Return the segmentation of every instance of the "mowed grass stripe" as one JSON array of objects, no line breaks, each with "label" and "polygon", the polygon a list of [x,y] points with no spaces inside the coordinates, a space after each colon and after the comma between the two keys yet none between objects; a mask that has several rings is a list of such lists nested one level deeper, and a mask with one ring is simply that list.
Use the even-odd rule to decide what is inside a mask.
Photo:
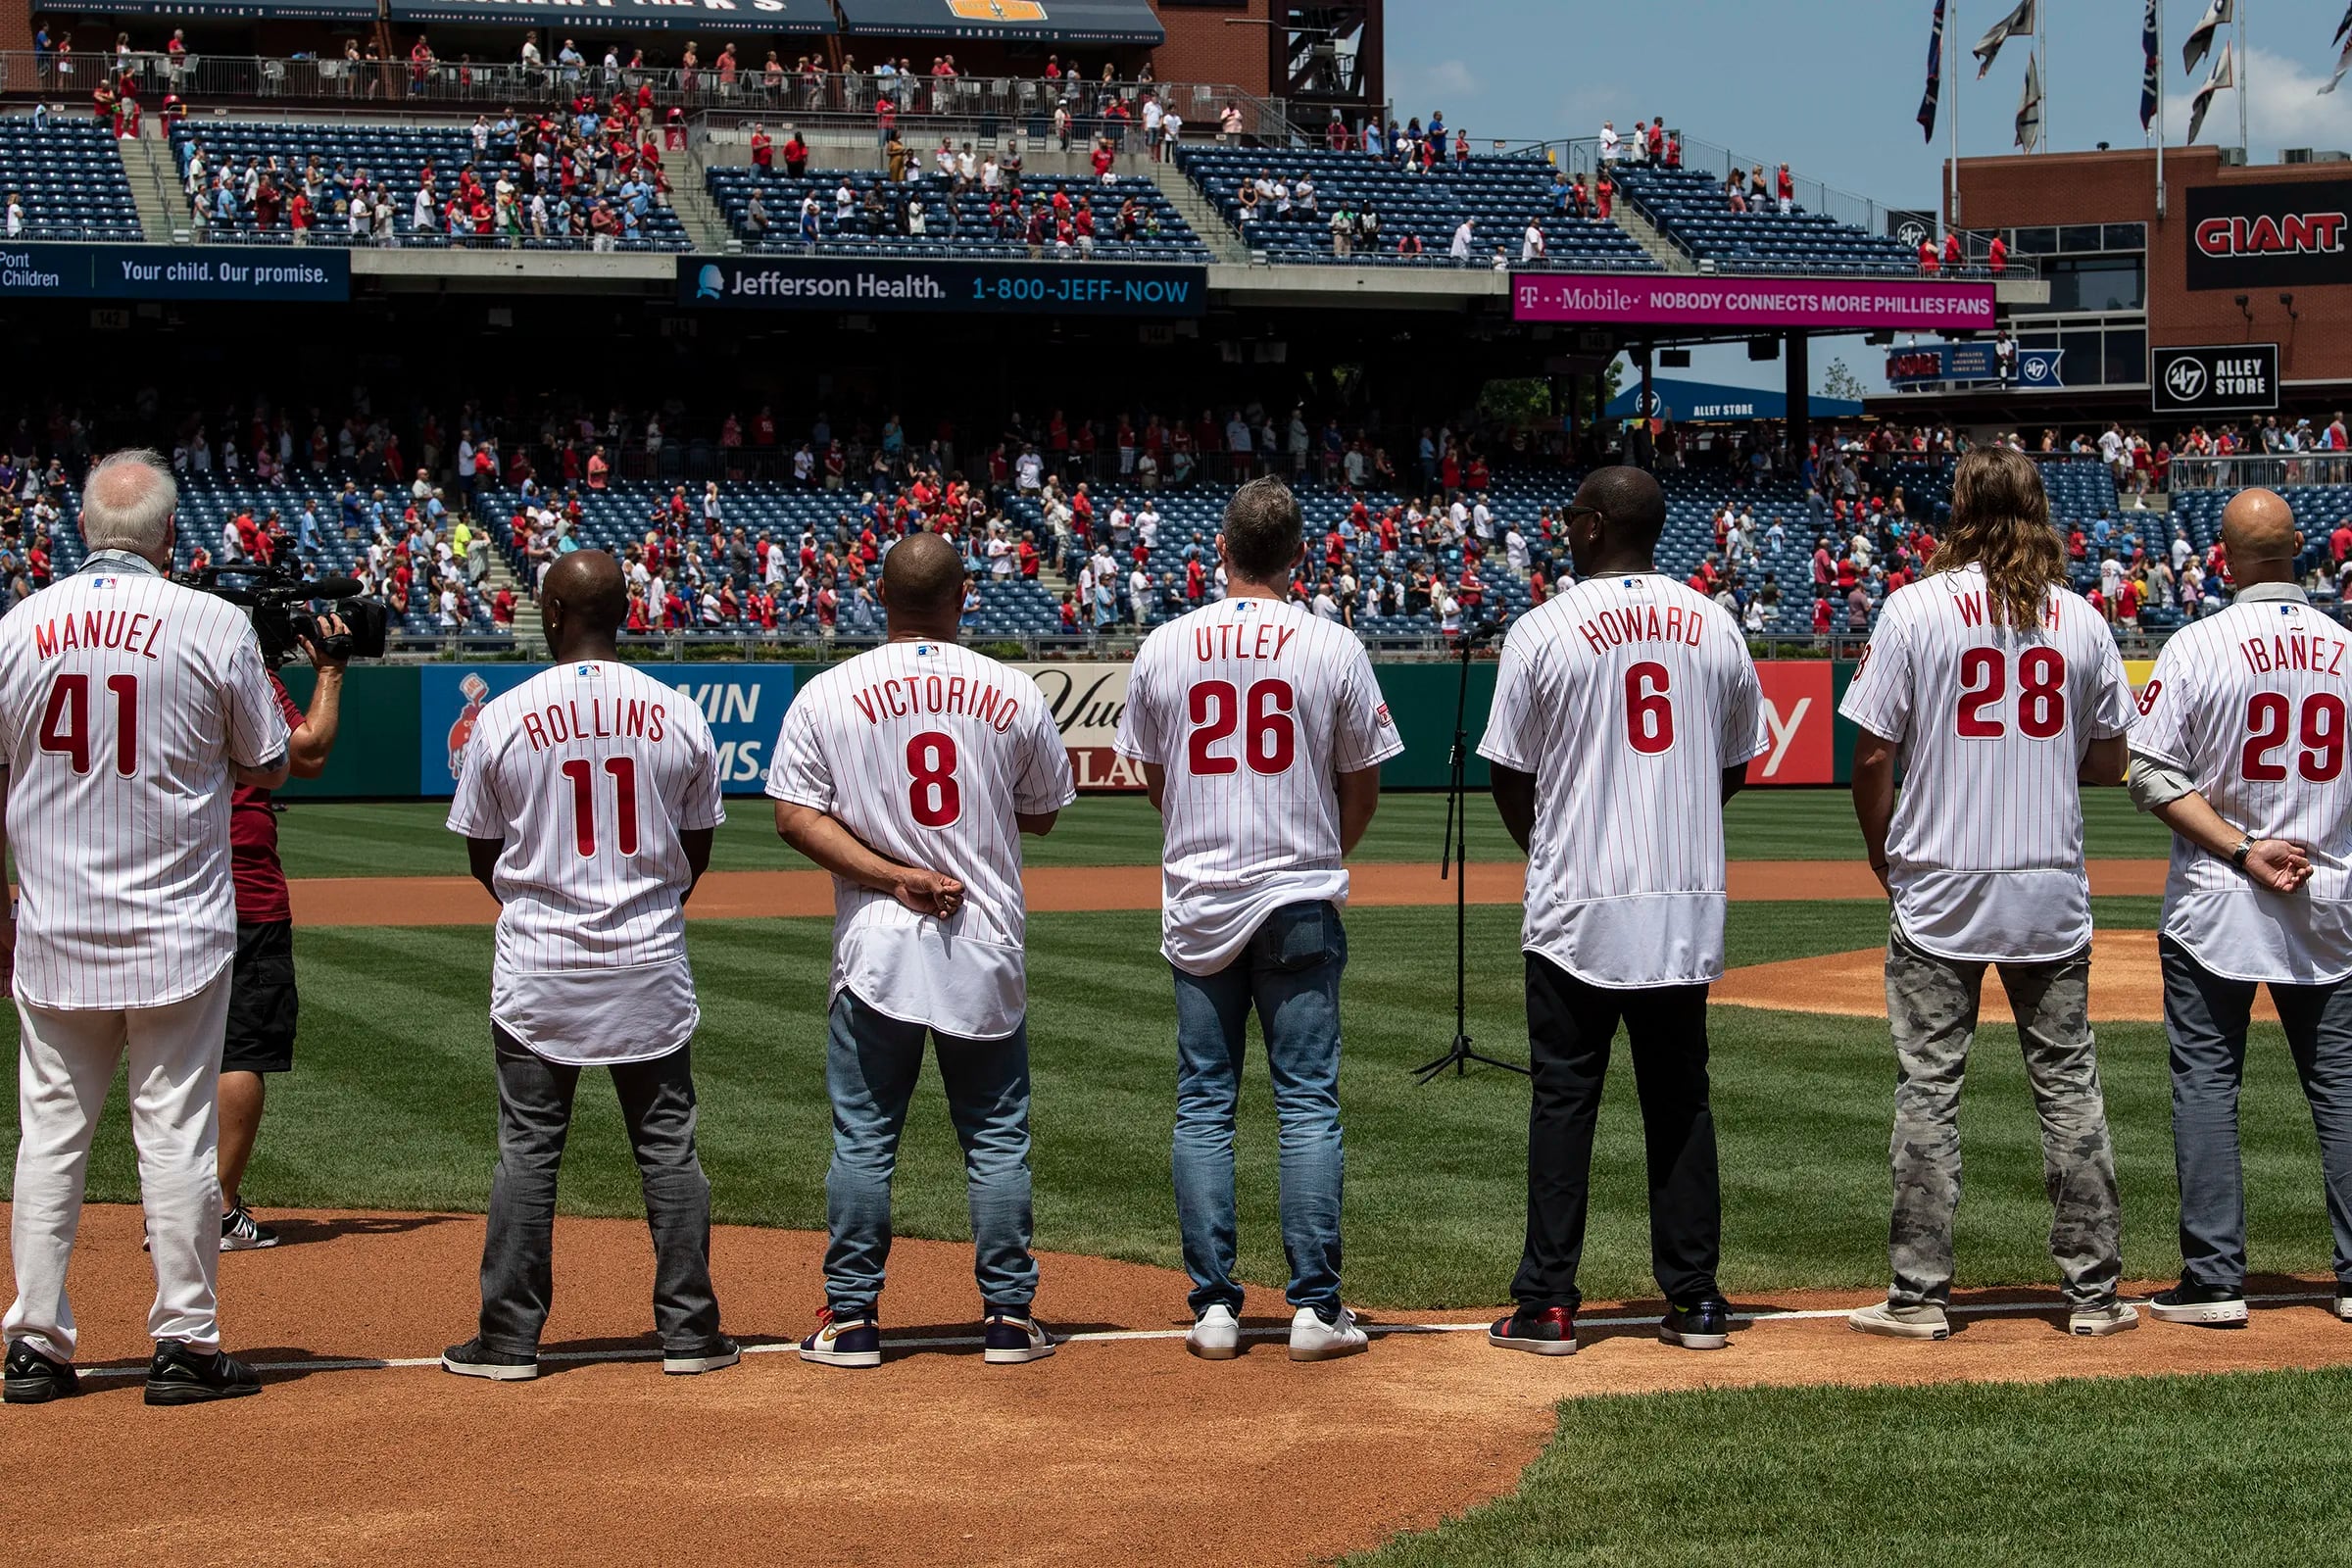
[{"label": "mowed grass stripe", "polygon": [[[482,928],[306,930],[297,940],[306,1017],[297,1072],[273,1081],[270,1118],[246,1190],[257,1205],[481,1209],[495,1156],[495,1097],[486,1009],[491,934]],[[1452,1034],[1451,909],[1356,910],[1345,1005],[1348,1295],[1367,1305],[1400,1309],[1486,1304],[1505,1295],[1523,1224],[1526,1089],[1522,1079],[1489,1071],[1419,1087],[1408,1069],[1444,1051]],[[1174,1096],[1173,1001],[1152,913],[1041,915],[1030,922],[1039,1244],[1169,1266],[1180,1262],[1167,1171]],[[1883,1284],[1892,1061],[1884,1022],[1721,1007],[1712,1016],[1713,1072],[1726,1196],[1725,1283],[1738,1292]],[[706,1017],[695,1047],[703,1147],[721,1220],[820,1228],[830,1131],[822,1075],[829,921],[700,923],[690,933]],[[1958,1235],[1963,1284],[2034,1284],[2050,1280],[2038,1138],[2013,1029],[1987,1018],[1963,1111],[1969,1177]],[[2310,1123],[2277,1028],[2257,1028],[2243,1108],[2254,1266],[2271,1271],[2325,1269],[2329,1255]],[[2127,1267],[2160,1277],[2178,1265],[2166,1050],[2159,1025],[2102,1027],[2103,1069],[2125,1196]],[[1599,1134],[1585,1286],[1596,1299],[1648,1293],[1646,1186],[1631,1073],[1621,1052],[1610,1075]],[[956,1239],[968,1235],[960,1158],[929,1074],[912,1115],[898,1191],[902,1234]],[[1524,1060],[1523,968],[1514,908],[1469,911],[1469,1031],[1484,1051]],[[1239,1145],[1243,1273],[1261,1284],[1285,1280],[1277,1218],[1276,1141],[1261,1054],[1252,1040]],[[638,1186],[608,1085],[585,1076],[561,1197],[568,1212],[638,1213]],[[1882,942],[1883,906],[1734,906],[1729,940],[1736,962]],[[137,1188],[118,1088],[91,1167],[93,1198],[129,1200]]]}]

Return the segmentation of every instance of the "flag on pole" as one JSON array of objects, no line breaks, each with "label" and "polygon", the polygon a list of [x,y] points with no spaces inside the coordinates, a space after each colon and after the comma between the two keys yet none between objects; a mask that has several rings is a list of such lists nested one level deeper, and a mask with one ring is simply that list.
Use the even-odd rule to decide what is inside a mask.
[{"label": "flag on pole", "polygon": [[2232,20],[2232,0],[2211,0],[2209,7],[2198,23],[2191,28],[2183,43],[2183,73],[2193,72],[2209,50],[2218,26]]},{"label": "flag on pole", "polygon": [[2348,8],[2345,16],[2335,31],[2334,38],[2343,45],[2333,73],[2328,82],[2319,89],[2320,94],[2331,93],[2352,67],[2352,8]]},{"label": "flag on pole", "polygon": [[2144,133],[2158,115],[2161,84],[2159,0],[2146,0],[2142,31],[2143,70],[2140,109],[2140,120]]},{"label": "flag on pole", "polygon": [[2234,87],[2232,53],[2225,50],[2220,56],[2213,72],[2192,97],[2192,108],[2185,143],[2194,143],[2212,99],[2217,92]]},{"label": "flag on pole", "polygon": [[2022,0],[2014,11],[1985,33],[1972,51],[1980,63],[1979,79],[1983,79],[1989,71],[2002,44],[2012,35],[2034,33],[2037,0]]},{"label": "flag on pole", "polygon": [[2025,75],[2024,88],[2016,118],[2016,146],[2028,152],[2037,149],[2042,133],[2042,88],[2037,57],[2030,53]]},{"label": "flag on pole", "polygon": [[1924,96],[1916,118],[1923,129],[1925,140],[1933,143],[1938,104],[1945,21],[1946,0],[1936,0]]}]

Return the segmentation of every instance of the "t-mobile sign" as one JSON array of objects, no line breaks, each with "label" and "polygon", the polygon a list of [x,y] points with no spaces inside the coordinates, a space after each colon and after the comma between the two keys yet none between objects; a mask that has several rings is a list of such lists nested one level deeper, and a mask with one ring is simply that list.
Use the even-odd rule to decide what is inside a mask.
[{"label": "t-mobile sign", "polygon": [[1713,326],[1735,328],[1981,330],[1995,326],[1995,286],[1988,282],[1788,278],[1592,275],[1532,272],[1512,276],[1513,318],[1522,321],[1598,324]]}]

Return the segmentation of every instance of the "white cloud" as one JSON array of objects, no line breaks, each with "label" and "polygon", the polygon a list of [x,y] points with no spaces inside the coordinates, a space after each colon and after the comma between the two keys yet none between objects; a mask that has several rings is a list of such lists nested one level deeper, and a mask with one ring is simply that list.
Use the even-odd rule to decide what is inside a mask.
[{"label": "white cloud", "polygon": [[[2352,82],[2324,97],[2319,91],[2328,74],[2257,47],[2249,53],[2247,75],[2253,87],[2248,106],[2249,134],[2260,159],[2284,146],[2352,150]],[[2235,145],[2237,138],[2237,105],[2232,90],[2215,94],[2199,139],[2207,144]],[[2165,122],[2170,145],[2179,145],[2186,132],[2192,92],[2205,77],[2202,68],[2194,83],[2183,85],[2168,81]]]}]

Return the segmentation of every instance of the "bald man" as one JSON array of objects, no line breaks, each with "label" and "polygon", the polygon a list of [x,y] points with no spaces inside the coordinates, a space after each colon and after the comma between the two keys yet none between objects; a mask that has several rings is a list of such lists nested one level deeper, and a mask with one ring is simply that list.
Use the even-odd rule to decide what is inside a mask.
[{"label": "bald man", "polygon": [[2346,769],[2352,709],[2352,642],[2337,623],[2311,608],[2293,570],[2301,540],[2287,502],[2267,489],[2239,493],[2223,514],[2223,540],[2236,594],[2230,607],[2187,627],[2167,642],[2140,700],[2143,718],[2132,731],[2132,797],[2175,833],[2160,933],[2180,1199],[2181,1280],[2150,1303],[2157,1319],[2221,1327],[2245,1322],[2245,1213],[2235,1115],[2256,987],[2268,985],[2316,1121],[2333,1243],[2336,1316],[2352,1321],[2352,779]]},{"label": "bald man", "polygon": [[875,1367],[882,1359],[879,1302],[891,1242],[891,1191],[899,1143],[929,1038],[964,1154],[986,1364],[1018,1365],[1053,1354],[1055,1341],[1031,1311],[1039,1275],[1033,1254],[1021,834],[1044,835],[1074,795],[1068,759],[1047,701],[1030,677],[955,644],[966,575],[958,552],[940,535],[919,532],[895,544],[880,573],[888,642],[818,675],[799,691],[783,721],[766,786],[783,840],[833,874],[837,908],[826,1070],[836,1137],[826,1185],[829,1238],[824,1263],[826,1304],[799,1352],[808,1362],[838,1368]]},{"label": "bald man", "polygon": [[709,861],[715,827],[723,820],[715,745],[695,702],[616,660],[615,635],[628,608],[622,571],[610,554],[584,549],[557,562],[541,589],[545,631],[558,664],[485,705],[466,744],[447,827],[466,838],[472,872],[500,903],[490,1004],[499,1092],[499,1143],[484,1245],[478,1335],[443,1354],[445,1371],[503,1382],[536,1377],[538,1343],[552,1300],[552,1233],[559,1167],[582,1068],[609,1068],[638,1164],[655,1255],[654,1313],[666,1374],[696,1374],[734,1365],[739,1348],[722,1334],[709,1265],[709,1187],[695,1148],[696,1104],[689,1051],[700,1014],[683,933],[683,906]]}]

